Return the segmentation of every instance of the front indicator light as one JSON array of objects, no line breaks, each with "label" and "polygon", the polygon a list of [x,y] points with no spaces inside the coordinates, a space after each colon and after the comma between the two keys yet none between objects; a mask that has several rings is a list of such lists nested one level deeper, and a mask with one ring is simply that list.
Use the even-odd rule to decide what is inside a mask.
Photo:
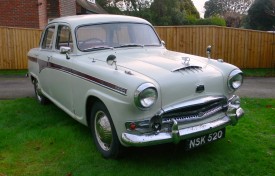
[{"label": "front indicator light", "polygon": [[133,131],[136,129],[136,124],[134,123],[130,123],[129,129]]}]

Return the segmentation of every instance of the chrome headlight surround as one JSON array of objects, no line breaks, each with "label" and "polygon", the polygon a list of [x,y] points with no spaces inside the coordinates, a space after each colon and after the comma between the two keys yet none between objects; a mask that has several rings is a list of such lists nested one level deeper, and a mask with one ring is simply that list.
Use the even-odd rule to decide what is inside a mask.
[{"label": "chrome headlight surround", "polygon": [[243,74],[241,70],[237,69],[235,70],[233,70],[229,75],[228,80],[228,84],[229,92],[232,92],[236,90],[241,87],[241,86],[243,82]]},{"label": "chrome headlight surround", "polygon": [[142,110],[146,110],[153,106],[157,100],[158,96],[157,90],[153,84],[151,83],[145,83],[141,85],[140,85],[135,92],[134,96],[134,100],[135,104],[138,108]]}]

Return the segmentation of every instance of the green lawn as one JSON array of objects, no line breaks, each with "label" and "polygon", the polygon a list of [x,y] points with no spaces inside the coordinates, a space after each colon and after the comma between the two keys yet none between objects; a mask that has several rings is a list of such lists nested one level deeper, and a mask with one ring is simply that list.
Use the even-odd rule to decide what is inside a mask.
[{"label": "green lawn", "polygon": [[10,70],[3,69],[1,70],[0,68],[0,76],[25,76],[28,72],[29,71],[25,69],[19,70],[12,70],[14,69]]},{"label": "green lawn", "polygon": [[242,69],[243,72],[245,76],[252,77],[275,77],[275,68],[260,68],[258,69]]},{"label": "green lawn", "polygon": [[156,176],[165,176],[200,175],[204,176],[213,175],[221,176],[226,175],[275,175],[275,160],[274,156],[275,144],[275,99],[242,99],[242,105],[246,113],[245,117],[234,127],[228,127],[226,133],[226,138],[216,142],[188,152],[183,150],[182,143],[176,146],[172,144],[143,148],[133,148],[127,149],[124,157],[118,160],[109,160],[103,159],[97,151],[92,141],[89,129],[82,125],[72,119],[62,111],[52,104],[45,106],[41,106],[33,98],[24,98],[15,100],[0,100],[0,176],[42,176],[46,175],[51,176],[69,176],[114,175],[127,176],[132,175],[145,176],[149,175]]}]

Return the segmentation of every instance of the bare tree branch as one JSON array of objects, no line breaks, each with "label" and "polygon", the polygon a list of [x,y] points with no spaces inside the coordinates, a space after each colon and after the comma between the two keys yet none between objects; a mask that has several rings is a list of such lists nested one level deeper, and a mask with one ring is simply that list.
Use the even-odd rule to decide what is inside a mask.
[{"label": "bare tree branch", "polygon": [[271,1],[271,6],[266,5],[266,7],[264,8],[266,8],[265,12],[270,15],[273,16],[275,16],[275,0]]}]

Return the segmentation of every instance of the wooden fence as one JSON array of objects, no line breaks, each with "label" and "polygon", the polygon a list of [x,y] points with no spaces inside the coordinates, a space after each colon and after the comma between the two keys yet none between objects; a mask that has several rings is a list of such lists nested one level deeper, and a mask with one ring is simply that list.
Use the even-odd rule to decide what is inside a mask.
[{"label": "wooden fence", "polygon": [[[212,58],[220,58],[229,63],[236,65],[241,68],[275,68],[275,34],[273,33],[231,28],[212,26],[176,26],[170,27],[155,27],[162,40],[166,41],[166,47],[171,50],[193,54],[202,56],[206,56],[206,48],[208,45],[212,45]],[[41,30],[35,29],[26,29],[18,28],[0,27],[0,69],[27,69],[27,53],[30,48],[37,47],[40,39]]]},{"label": "wooden fence", "polygon": [[36,47],[38,46],[40,38],[41,32],[41,30],[35,29],[12,28],[6,27],[0,27],[0,69],[26,69],[27,67],[27,53],[31,48]]},{"label": "wooden fence", "polygon": [[166,43],[167,48],[173,50],[192,54],[206,57],[206,49],[208,45],[212,45],[212,58],[220,59],[220,58],[229,63],[236,65],[241,68],[275,68],[275,34],[273,33],[249,30],[232,28],[213,26],[178,26],[174,27],[155,27],[159,35]]}]

